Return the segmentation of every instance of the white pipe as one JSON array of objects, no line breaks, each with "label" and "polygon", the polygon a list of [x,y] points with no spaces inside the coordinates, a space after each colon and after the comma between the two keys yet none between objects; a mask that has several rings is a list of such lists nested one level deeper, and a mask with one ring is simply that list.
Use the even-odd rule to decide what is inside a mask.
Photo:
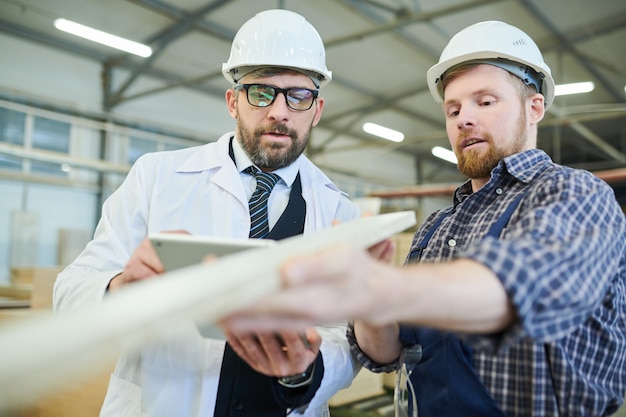
[{"label": "white pipe", "polygon": [[366,248],[414,225],[416,221],[413,210],[363,218],[308,235],[302,235],[279,241],[277,245],[224,256],[214,263],[194,265],[164,274],[158,278],[133,284],[118,292],[109,295],[97,306],[56,316],[51,313],[3,326],[0,333],[0,410],[25,406],[39,398],[87,376],[95,370],[112,361],[121,350],[137,350],[149,343],[175,333],[180,324],[193,320],[200,324],[208,324],[278,289],[280,285],[278,267],[291,257],[320,250],[335,245]]}]

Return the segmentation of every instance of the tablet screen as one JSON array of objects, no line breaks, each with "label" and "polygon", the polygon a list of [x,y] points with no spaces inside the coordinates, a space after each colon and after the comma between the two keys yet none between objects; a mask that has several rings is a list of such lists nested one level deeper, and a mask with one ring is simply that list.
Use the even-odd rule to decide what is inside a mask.
[{"label": "tablet screen", "polygon": [[153,246],[165,268],[166,271],[169,271],[202,262],[205,257],[209,255],[213,255],[219,257],[245,250],[272,246],[276,241],[269,239],[243,239],[192,235],[177,233],[158,233],[149,236]]}]

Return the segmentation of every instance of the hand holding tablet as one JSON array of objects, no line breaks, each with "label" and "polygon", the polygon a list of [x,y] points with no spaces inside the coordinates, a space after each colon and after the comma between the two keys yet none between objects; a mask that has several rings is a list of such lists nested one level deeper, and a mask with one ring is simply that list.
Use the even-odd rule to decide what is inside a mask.
[{"label": "hand holding tablet", "polygon": [[224,237],[201,236],[178,233],[158,233],[149,235],[150,240],[166,271],[170,271],[187,266],[200,263],[204,260],[206,256],[213,255],[219,257],[238,252],[243,250],[263,248],[272,246],[277,242],[269,239],[243,239]]}]

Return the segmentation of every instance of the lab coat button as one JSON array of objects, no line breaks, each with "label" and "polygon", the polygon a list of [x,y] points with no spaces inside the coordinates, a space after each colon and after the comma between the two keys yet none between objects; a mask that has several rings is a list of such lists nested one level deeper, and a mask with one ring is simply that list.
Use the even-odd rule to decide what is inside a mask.
[{"label": "lab coat button", "polygon": [[236,410],[237,411],[241,411],[243,408],[243,401],[237,398],[233,400],[231,404],[232,409]]}]

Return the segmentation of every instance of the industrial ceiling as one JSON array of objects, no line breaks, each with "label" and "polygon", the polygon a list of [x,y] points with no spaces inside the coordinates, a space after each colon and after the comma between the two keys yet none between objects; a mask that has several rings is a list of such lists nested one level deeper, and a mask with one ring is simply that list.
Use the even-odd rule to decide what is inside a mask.
[{"label": "industrial ceiling", "polygon": [[[230,50],[230,43],[239,26],[258,11],[273,8],[285,8],[302,14],[317,28],[326,44],[327,62],[334,80],[322,91],[327,103],[319,129],[323,134],[314,133],[307,153],[314,159],[326,153],[379,148],[415,157],[415,163],[421,167],[415,183],[430,184],[457,181],[459,176],[454,166],[433,157],[430,152],[434,145],[448,146],[441,109],[430,96],[426,83],[426,71],[437,59],[450,37],[463,27],[482,20],[502,20],[521,28],[536,40],[558,84],[591,81],[596,85],[591,93],[557,97],[541,125],[539,147],[547,151],[556,162],[593,171],[626,168],[626,1],[620,0],[273,0],[0,0],[0,31],[101,62],[105,81],[110,77],[117,81],[95,86],[104,89],[102,111],[110,111],[128,102],[180,89],[191,89],[223,104],[225,84],[220,69]],[[155,52],[148,59],[120,55],[111,49],[56,31],[50,21],[56,17],[62,17],[150,45]],[[402,131],[407,136],[402,143],[386,142],[362,132],[361,125],[369,121]],[[138,87],[145,77],[159,81],[158,87],[147,89]]]}]

